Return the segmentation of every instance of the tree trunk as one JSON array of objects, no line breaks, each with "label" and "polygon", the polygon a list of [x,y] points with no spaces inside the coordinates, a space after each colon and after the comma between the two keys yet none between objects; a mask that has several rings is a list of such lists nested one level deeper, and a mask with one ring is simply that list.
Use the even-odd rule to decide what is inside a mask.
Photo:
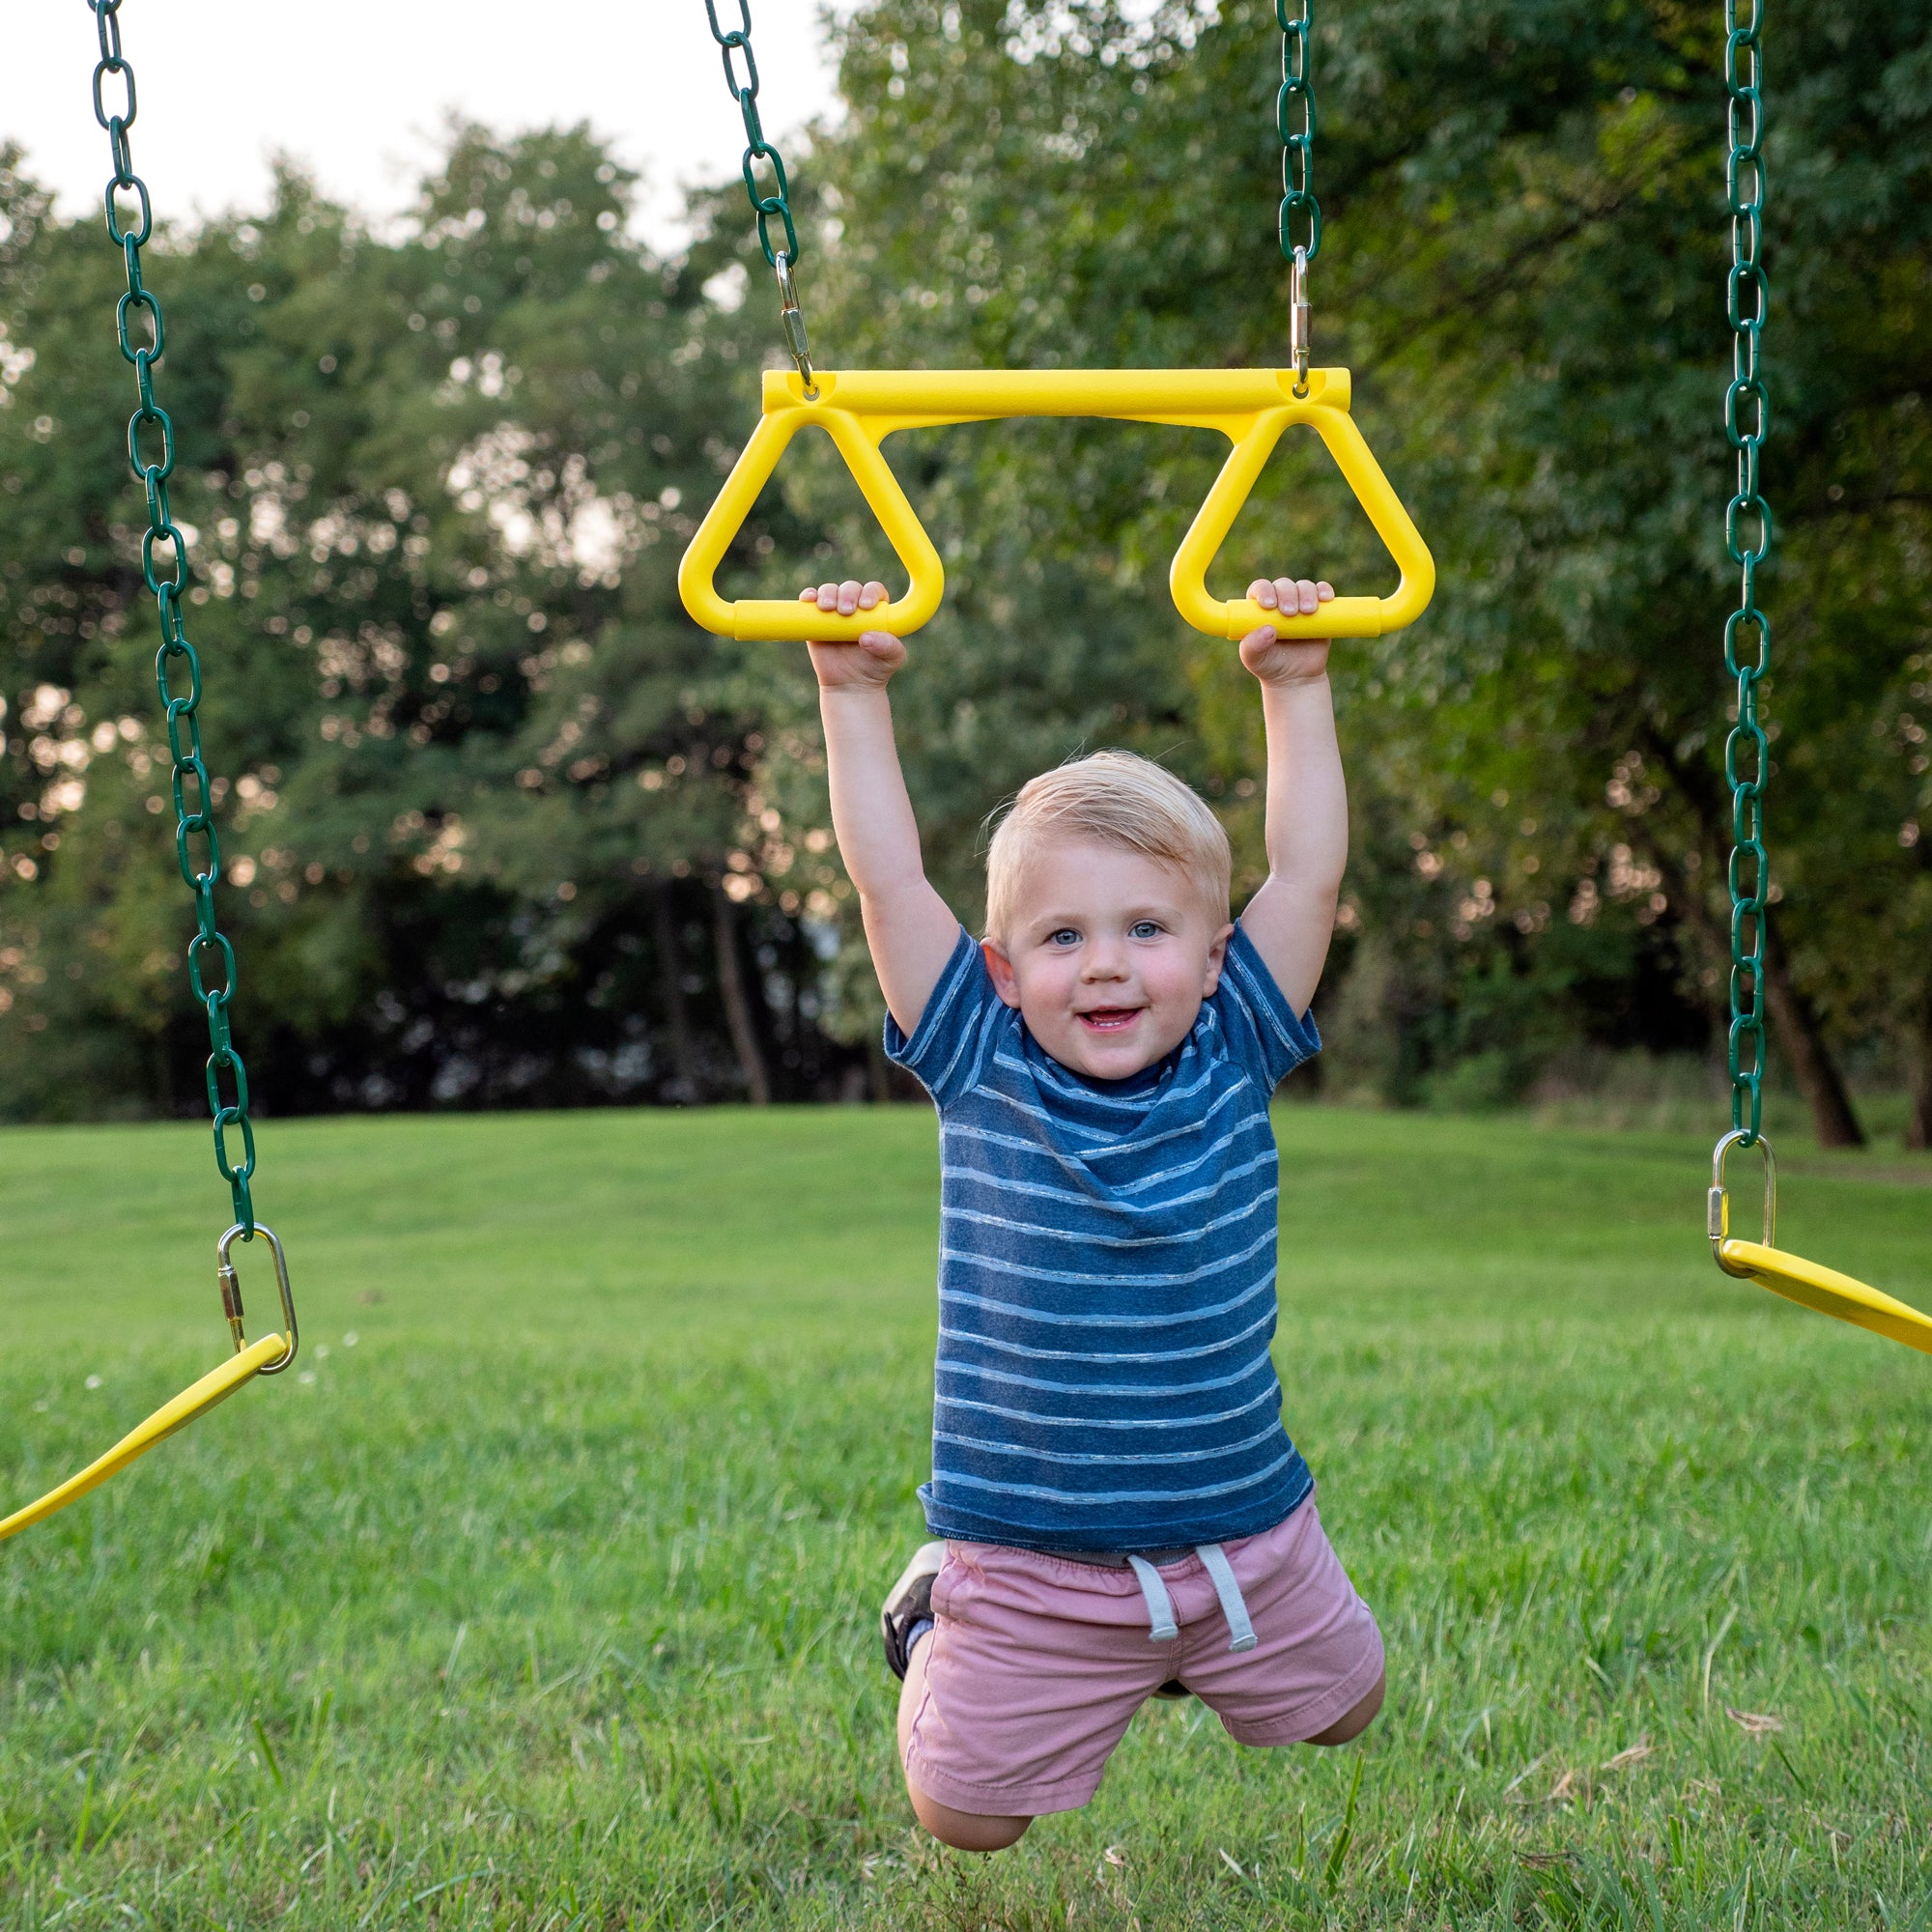
[{"label": "tree trunk", "polygon": [[719,984],[729,1032],[752,1105],[770,1105],[772,1097],[770,1079],[752,1012],[739,940],[737,907],[721,889],[714,894],[714,929]]},{"label": "tree trunk", "polygon": [[1906,1127],[1906,1145],[1915,1150],[1932,1150],[1932,987],[1928,987],[1920,1011],[1911,1115]]},{"label": "tree trunk", "polygon": [[668,1026],[676,1097],[681,1102],[696,1102],[701,1095],[701,1082],[684,985],[684,964],[673,902],[673,889],[668,881],[657,888],[653,904],[654,934],[662,994]]},{"label": "tree trunk", "polygon": [[[1824,1148],[1862,1147],[1865,1138],[1810,1001],[1791,978],[1769,933],[1764,950],[1766,1007],[1813,1120],[1814,1132]],[[1715,879],[1724,879],[1729,831],[1728,819],[1707,768],[1679,759],[1673,748],[1654,733],[1644,732],[1643,750],[1667,771],[1700,825],[1704,860]],[[1714,918],[1701,887],[1684,873],[1674,854],[1662,853],[1658,840],[1645,839],[1651,855],[1673,880],[1673,899],[1710,946],[1721,973],[1727,975],[1730,958],[1729,929]]]},{"label": "tree trunk", "polygon": [[175,1113],[170,1044],[167,1028],[163,1026],[151,1035],[151,1064],[156,1116],[162,1120],[171,1120]]},{"label": "tree trunk", "polygon": [[1842,1077],[1823,1039],[1822,1030],[1808,999],[1792,980],[1776,946],[1766,944],[1766,1002],[1800,1088],[1811,1111],[1815,1133],[1821,1145],[1828,1148],[1856,1148],[1867,1144]]}]

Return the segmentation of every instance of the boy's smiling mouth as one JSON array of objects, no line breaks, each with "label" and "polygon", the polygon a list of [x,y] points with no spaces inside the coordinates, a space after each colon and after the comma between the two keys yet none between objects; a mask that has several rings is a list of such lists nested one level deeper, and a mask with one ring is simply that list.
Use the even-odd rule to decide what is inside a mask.
[{"label": "boy's smiling mouth", "polygon": [[1084,1027],[1093,1032],[1106,1034],[1122,1032],[1132,1025],[1145,1009],[1138,1007],[1103,1007],[1079,1012],[1077,1016]]}]

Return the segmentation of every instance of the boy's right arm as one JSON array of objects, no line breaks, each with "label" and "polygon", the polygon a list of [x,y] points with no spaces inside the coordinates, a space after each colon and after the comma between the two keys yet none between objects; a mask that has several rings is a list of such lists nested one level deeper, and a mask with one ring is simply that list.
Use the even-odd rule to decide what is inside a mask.
[{"label": "boy's right arm", "polygon": [[[875,630],[851,642],[811,642],[808,646],[819,684],[834,832],[845,868],[859,894],[866,934],[886,1003],[902,1033],[912,1036],[956,945],[961,923],[925,878],[915,819],[896,753],[887,686],[908,656],[901,640]],[[802,590],[800,600],[846,614],[872,608],[886,598],[883,584],[849,582]]]}]

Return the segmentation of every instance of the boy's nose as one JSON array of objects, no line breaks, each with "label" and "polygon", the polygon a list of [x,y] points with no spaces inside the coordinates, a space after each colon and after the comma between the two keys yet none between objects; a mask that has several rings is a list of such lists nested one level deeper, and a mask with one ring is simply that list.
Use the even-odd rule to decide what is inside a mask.
[{"label": "boy's nose", "polygon": [[1088,980],[1119,980],[1127,977],[1124,958],[1120,949],[1110,942],[1102,940],[1089,946],[1083,963],[1082,979]]}]

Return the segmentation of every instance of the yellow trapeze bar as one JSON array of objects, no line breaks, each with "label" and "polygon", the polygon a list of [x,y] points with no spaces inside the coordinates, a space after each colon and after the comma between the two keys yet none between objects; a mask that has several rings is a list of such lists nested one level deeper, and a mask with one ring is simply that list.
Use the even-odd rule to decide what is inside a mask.
[{"label": "yellow trapeze bar", "polygon": [[1924,1352],[1932,1353],[1932,1318],[1847,1275],[1776,1248],[1747,1240],[1725,1239],[1719,1248],[1719,1264],[1727,1271],[1815,1311],[1854,1324]]},{"label": "yellow trapeze bar", "polygon": [[[1306,397],[1295,398],[1293,370],[817,371],[818,396],[809,403],[797,373],[766,371],[761,420],[686,552],[678,573],[681,598],[696,622],[721,637],[773,641],[851,640],[871,628],[907,636],[936,613],[944,594],[942,559],[880,451],[884,439],[896,431],[1021,416],[1087,416],[1218,430],[1234,446],[1173,560],[1169,582],[1177,610],[1194,629],[1232,640],[1267,622],[1285,637],[1377,637],[1406,626],[1426,609],[1435,584],[1433,557],[1350,414],[1350,378],[1347,369],[1309,370]],[[1283,432],[1299,423],[1319,434],[1401,570],[1400,585],[1391,597],[1339,596],[1313,615],[1285,618],[1244,598],[1222,603],[1208,594],[1205,575]],[[828,432],[910,578],[905,596],[846,618],[788,600],[722,598],[714,575],[793,436],[811,424]]]},{"label": "yellow trapeze bar", "polygon": [[266,1368],[284,1362],[291,1351],[288,1336],[267,1335],[207,1375],[159,1408],[94,1463],[46,1494],[0,1521],[0,1541],[31,1527],[111,1478],[162,1440],[211,1409]]},{"label": "yellow trapeze bar", "polygon": [[[1854,1278],[1776,1247],[1777,1168],[1770,1142],[1760,1135],[1747,1143],[1745,1133],[1735,1130],[1721,1136],[1714,1151],[1706,1227],[1717,1263],[1729,1275],[1750,1281],[1798,1304],[1932,1354],[1932,1318]],[[1763,1237],[1759,1242],[1731,1237],[1725,1166],[1730,1150],[1748,1145],[1760,1153],[1764,1171]]]},{"label": "yellow trapeze bar", "polygon": [[269,1226],[256,1222],[251,1232],[264,1238],[273,1263],[286,1332],[266,1336],[251,1345],[246,1342],[240,1282],[230,1250],[245,1231],[241,1223],[231,1227],[217,1240],[217,1276],[224,1312],[234,1343],[235,1355],[157,1409],[98,1460],[34,1502],[0,1520],[0,1542],[37,1524],[111,1478],[164,1439],[207,1412],[257,1375],[276,1376],[293,1364],[300,1339],[283,1245]]}]

